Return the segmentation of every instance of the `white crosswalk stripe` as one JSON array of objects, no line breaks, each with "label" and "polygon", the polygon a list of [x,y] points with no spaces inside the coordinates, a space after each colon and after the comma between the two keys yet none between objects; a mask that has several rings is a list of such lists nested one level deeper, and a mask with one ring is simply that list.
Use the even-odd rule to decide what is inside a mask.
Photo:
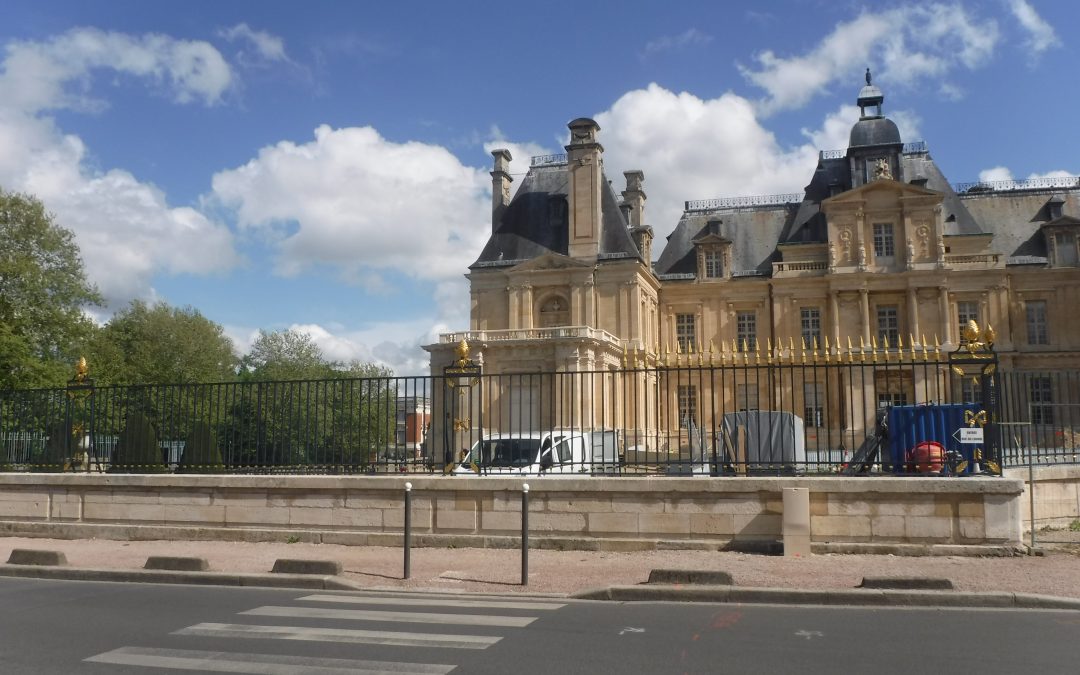
[{"label": "white crosswalk stripe", "polygon": [[351,629],[211,623],[201,623],[174,632],[173,635],[185,635],[230,638],[268,638],[273,639],[384,645],[466,649],[484,649],[498,642],[502,637],[489,636],[376,631]]},{"label": "white crosswalk stripe", "polygon": [[440,675],[451,672],[456,666],[450,665],[377,661],[223,652],[133,647],[125,647],[84,659],[85,661],[98,663],[208,672],[239,673],[259,675],[369,675],[384,674],[405,675]]},{"label": "white crosswalk stripe", "polygon": [[[330,606],[263,606],[239,612],[242,616],[305,619],[320,621],[433,624],[517,629],[529,626],[540,617],[473,613],[468,610],[517,610],[541,612],[561,609],[566,603],[521,600],[510,598],[453,598],[442,596],[411,596],[313,593],[296,599],[297,603],[325,603]],[[87,658],[88,662],[162,669],[266,675],[331,675],[344,674],[431,675],[451,672],[457,665],[387,661],[357,660],[221,651],[205,651],[127,646]],[[484,650],[499,642],[504,636],[374,630],[344,627],[203,622],[174,631],[171,635],[185,637],[322,642],[383,647],[416,647],[438,649]],[[422,607],[441,607],[459,609],[461,613],[410,611]],[[385,607],[389,609],[352,609],[347,605]]]},{"label": "white crosswalk stripe", "polygon": [[264,606],[239,613],[243,615],[301,618],[336,619],[362,621],[375,621],[417,623],[430,623],[464,625],[507,627],[526,627],[538,617],[518,616],[506,616],[471,614],[456,614],[417,612],[404,612],[369,610],[331,609],[307,607]]},{"label": "white crosswalk stripe", "polygon": [[298,601],[326,602],[331,603],[375,605],[452,607],[459,608],[510,609],[517,609],[541,611],[547,611],[556,610],[566,606],[565,603],[489,600],[467,600],[452,598],[410,598],[400,597],[345,595],[314,594],[299,598]]}]

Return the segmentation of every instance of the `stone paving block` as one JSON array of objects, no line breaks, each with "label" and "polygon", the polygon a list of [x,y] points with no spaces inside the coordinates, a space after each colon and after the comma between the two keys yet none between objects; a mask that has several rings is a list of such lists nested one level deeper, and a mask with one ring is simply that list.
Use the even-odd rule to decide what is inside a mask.
[{"label": "stone paving block", "polygon": [[11,551],[7,563],[19,565],[60,566],[66,566],[67,562],[65,554],[61,551],[33,549],[24,549],[16,548]]}]

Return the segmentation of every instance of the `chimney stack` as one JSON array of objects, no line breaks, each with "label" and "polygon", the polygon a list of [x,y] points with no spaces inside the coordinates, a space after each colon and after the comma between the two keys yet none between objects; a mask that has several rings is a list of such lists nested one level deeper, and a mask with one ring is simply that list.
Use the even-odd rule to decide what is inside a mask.
[{"label": "chimney stack", "polygon": [[510,188],[513,179],[509,172],[509,166],[512,156],[508,149],[497,149],[491,152],[494,159],[494,169],[490,174],[492,178],[492,234],[496,231],[499,226],[503,214],[511,201]]},{"label": "chimney stack", "polygon": [[643,189],[644,173],[640,170],[630,170],[624,172],[626,187],[622,194],[624,202],[628,207],[628,226],[632,228],[644,224],[644,206],[646,199],[646,195]]},{"label": "chimney stack", "polygon": [[602,161],[603,148],[597,140],[597,132],[601,129],[593,119],[579,118],[569,123],[570,135],[570,144],[565,148],[568,155],[569,191],[569,234],[568,251],[571,258],[595,260],[599,251],[602,221],[601,212],[601,192],[603,188]]}]

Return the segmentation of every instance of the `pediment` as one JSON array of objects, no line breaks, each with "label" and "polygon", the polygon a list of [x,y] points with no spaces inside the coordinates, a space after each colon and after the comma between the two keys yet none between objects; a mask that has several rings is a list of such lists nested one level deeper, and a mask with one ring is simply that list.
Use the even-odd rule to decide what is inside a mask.
[{"label": "pediment", "polygon": [[716,245],[731,244],[730,240],[717,234],[710,233],[695,238],[691,241],[695,246],[710,245]]},{"label": "pediment", "polygon": [[522,272],[530,272],[550,270],[570,270],[591,269],[592,265],[574,259],[564,255],[553,253],[547,253],[515,266],[508,270],[509,273]]},{"label": "pediment", "polygon": [[1073,228],[1080,227],[1080,219],[1068,215],[1064,215],[1045,223],[1041,227],[1042,229],[1049,228]]},{"label": "pediment", "polygon": [[859,202],[865,201],[870,194],[885,191],[889,191],[900,197],[943,197],[942,193],[919,186],[886,178],[881,178],[859,187],[828,198],[822,201],[822,206]]}]

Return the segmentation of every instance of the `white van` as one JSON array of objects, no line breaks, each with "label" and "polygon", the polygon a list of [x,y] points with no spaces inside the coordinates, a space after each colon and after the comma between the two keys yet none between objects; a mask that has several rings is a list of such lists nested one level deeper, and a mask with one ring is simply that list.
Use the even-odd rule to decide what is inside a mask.
[{"label": "white van", "polygon": [[459,475],[476,475],[613,474],[619,473],[618,432],[609,430],[598,431],[554,430],[549,432],[492,433],[474,444],[452,473]]}]

